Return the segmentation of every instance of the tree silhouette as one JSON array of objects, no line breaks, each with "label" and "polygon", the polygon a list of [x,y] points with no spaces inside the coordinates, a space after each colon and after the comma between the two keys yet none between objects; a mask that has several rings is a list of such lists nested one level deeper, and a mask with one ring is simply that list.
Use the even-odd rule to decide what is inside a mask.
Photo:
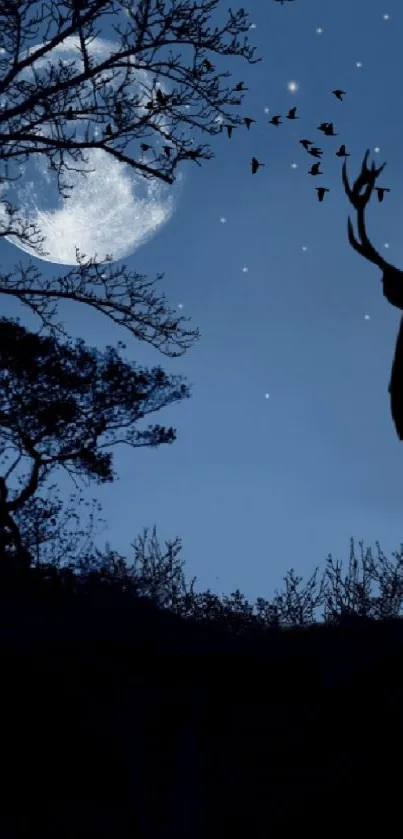
[{"label": "tree silhouette", "polygon": [[[255,63],[254,50],[241,35],[249,30],[248,16],[243,9],[229,15],[223,25],[211,27],[219,0],[203,0],[199,3],[157,0],[142,0],[135,4],[110,0],[70,1],[61,8],[51,5],[32,10],[32,4],[23,1],[16,4],[4,4],[0,11],[3,37],[0,64],[0,92],[3,128],[0,135],[1,205],[0,236],[13,236],[44,256],[43,239],[35,226],[20,217],[19,210],[6,197],[7,184],[22,177],[18,167],[39,154],[56,176],[59,193],[67,198],[70,188],[66,177],[71,171],[88,172],[88,151],[96,148],[135,171],[138,176],[174,183],[178,166],[187,160],[198,163],[214,156],[209,146],[195,143],[197,132],[213,137],[222,131],[222,123],[240,125],[244,118],[235,112],[242,102],[242,85],[227,86],[230,71],[218,72],[209,57],[241,57],[251,64]],[[0,276],[0,293],[16,298],[38,317],[41,328],[53,337],[66,335],[63,324],[56,320],[58,300],[67,299],[86,304],[169,357],[181,356],[199,337],[199,330],[187,327],[188,318],[178,315],[142,274],[111,266],[112,257],[88,259],[76,249],[77,266],[64,275],[44,280],[36,266],[19,263],[14,271]],[[49,505],[41,504],[38,460],[34,460],[35,497],[26,491],[24,505],[14,509],[6,530],[17,550],[17,519],[36,558],[45,542],[58,553],[68,550],[68,536],[63,544]],[[108,21],[113,14],[117,41],[107,56],[93,48],[97,24]],[[97,469],[90,446],[82,448],[79,469]],[[77,59],[71,62],[57,60],[56,51],[63,45],[68,49],[77,46]],[[67,422],[70,399],[68,395],[59,409]],[[11,502],[2,483],[3,515]],[[52,402],[51,413],[55,424],[57,412]],[[64,468],[71,468],[71,460],[63,460]],[[77,129],[85,124],[84,136]]]},{"label": "tree silhouette", "polygon": [[150,532],[147,527],[132,543],[133,556],[129,559],[116,552],[106,543],[104,552],[98,549],[88,552],[68,566],[83,579],[91,573],[100,573],[103,579],[120,583],[122,590],[129,590],[133,585],[137,593],[149,598],[159,607],[183,617],[222,627],[228,632],[240,635],[247,635],[274,628],[292,629],[312,626],[321,622],[331,625],[353,625],[356,620],[377,620],[394,619],[402,616],[403,598],[403,542],[390,561],[376,542],[377,554],[375,558],[370,546],[364,550],[364,543],[360,540],[357,553],[355,541],[351,538],[347,569],[343,575],[343,562],[328,555],[321,577],[317,566],[306,582],[291,568],[283,578],[284,585],[270,600],[260,596],[251,604],[238,589],[230,594],[219,596],[208,589],[202,593],[195,590],[196,576],[187,582],[184,568],[185,562],[181,557],[182,543],[179,538],[165,541],[165,551],[160,545],[155,524]]},{"label": "tree silhouette", "polygon": [[[71,475],[101,483],[114,481],[112,454],[104,450],[119,443],[125,443],[132,447],[157,446],[175,441],[175,429],[154,425],[139,431],[137,426],[147,415],[189,396],[189,389],[180,377],[168,377],[160,367],[147,370],[125,362],[114,348],[108,346],[103,354],[94,349],[87,349],[80,338],[74,345],[57,343],[54,338],[35,335],[16,322],[3,318],[0,322],[0,437],[6,445],[3,454],[9,462],[11,456],[6,450],[11,449],[14,460],[0,479],[1,531],[3,539],[10,538],[21,553],[21,537],[13,514],[22,509],[57,467],[62,467]],[[7,481],[19,465],[29,459],[29,476],[17,478],[20,489],[11,495]]]},{"label": "tree silhouette", "polygon": [[[57,484],[46,485],[46,494],[40,489],[17,510],[13,514],[13,519],[23,537],[23,542],[30,555],[34,566],[50,564],[57,568],[78,560],[87,551],[93,548],[94,538],[101,531],[97,525],[102,525],[102,531],[106,525],[106,520],[98,515],[102,509],[100,503],[94,498],[86,501],[82,494],[70,493],[68,501],[63,503],[60,499]],[[11,554],[16,550],[11,541],[8,549]],[[88,514],[85,529],[82,523],[85,512]]]},{"label": "tree silhouette", "polygon": [[[93,0],[89,2],[71,0],[60,8],[58,4],[43,5],[33,13],[31,2],[3,4],[1,11],[2,49],[0,64],[1,129],[0,140],[1,183],[19,179],[18,166],[37,154],[42,156],[56,175],[59,194],[66,196],[72,187],[63,178],[70,171],[86,172],[86,150],[97,149],[131,168],[141,177],[173,183],[178,165],[187,160],[199,163],[214,156],[209,146],[194,142],[197,131],[213,137],[222,131],[222,121],[240,126],[244,118],[233,111],[242,103],[243,93],[225,84],[230,71],[219,72],[207,57],[241,57],[251,64],[257,62],[245,36],[241,42],[239,36],[248,31],[250,25],[244,8],[229,14],[225,25],[211,27],[219,0],[201,0],[200,4],[185,0],[139,0],[133,5],[132,0]],[[54,323],[58,299],[69,299],[89,305],[168,355],[180,355],[198,338],[198,332],[185,329],[186,319],[168,310],[164,296],[158,298],[142,275],[126,273],[125,265],[113,271],[108,257],[99,263],[96,257],[88,259],[76,249],[77,268],[65,275],[45,282],[32,265],[0,278],[0,293],[16,297],[39,317],[43,325],[64,335],[62,323]],[[0,235],[13,235],[40,254],[45,254],[39,230],[19,217],[18,210],[2,195],[3,213],[0,225]],[[102,57],[92,45],[97,34],[96,26],[114,17],[113,28],[119,40],[111,54]],[[77,61],[63,62],[54,60],[56,48],[78,46]],[[145,161],[141,146],[150,150],[150,160]],[[77,135],[77,127],[85,124],[84,138]],[[18,168],[16,177],[8,170],[13,163]],[[42,38],[43,42],[32,48],[32,41]],[[182,128],[190,129],[192,137],[188,137]]]}]

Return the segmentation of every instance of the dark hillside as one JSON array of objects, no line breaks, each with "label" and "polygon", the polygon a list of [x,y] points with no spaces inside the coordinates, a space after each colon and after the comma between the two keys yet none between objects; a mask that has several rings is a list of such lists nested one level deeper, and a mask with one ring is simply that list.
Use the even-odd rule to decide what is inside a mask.
[{"label": "dark hillside", "polygon": [[392,819],[393,791],[400,776],[403,624],[400,620],[358,623],[349,626],[267,631],[258,638],[235,638],[213,626],[201,625],[158,609],[152,602],[103,589],[77,592],[53,585],[31,587],[28,583],[2,589],[0,631],[3,702],[2,754],[4,770],[1,835],[55,837],[193,837],[263,835],[299,830],[314,835],[322,834],[325,825],[367,830],[380,817]]}]

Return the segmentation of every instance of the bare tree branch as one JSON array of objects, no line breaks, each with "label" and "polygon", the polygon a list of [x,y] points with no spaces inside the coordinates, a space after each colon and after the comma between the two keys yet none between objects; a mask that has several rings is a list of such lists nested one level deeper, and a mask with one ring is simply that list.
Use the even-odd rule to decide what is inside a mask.
[{"label": "bare tree branch", "polygon": [[[205,64],[206,52],[222,56],[241,56],[251,64],[258,62],[245,37],[242,45],[237,36],[249,30],[248,14],[242,9],[234,13],[229,9],[229,19],[223,27],[211,30],[208,24],[219,0],[203,0],[199,3],[172,1],[168,12],[166,0],[138,0],[133,13],[128,2],[80,2],[72,0],[67,6],[67,17],[61,16],[59,4],[42,4],[41,19],[27,17],[32,3],[19,2],[18,21],[10,4],[2,4],[0,11],[3,35],[0,41],[4,56],[0,61],[0,70],[9,67],[0,82],[0,93],[3,97],[1,143],[1,161],[44,152],[50,154],[60,175],[65,167],[65,156],[82,160],[81,149],[101,148],[108,154],[117,155],[134,169],[173,184],[176,167],[181,160],[211,159],[212,154],[208,148],[201,146],[193,147],[191,141],[178,134],[176,128],[185,125],[213,136],[222,131],[217,116],[229,120],[234,125],[242,125],[242,117],[226,109],[241,105],[242,97],[235,89],[221,88],[220,82],[231,75],[229,71],[217,73],[211,63]],[[115,52],[102,60],[92,48],[95,24],[106,13],[118,19],[127,10],[127,26],[112,24],[121,41]],[[171,158],[155,150],[152,162],[146,164],[136,156],[123,154],[129,142],[154,134],[159,139],[163,125],[165,138],[173,145]],[[84,70],[78,71],[74,61],[57,67],[48,63],[54,50],[73,36],[78,37]],[[185,63],[181,54],[160,59],[159,54],[169,47],[182,45],[193,49],[193,61]],[[87,121],[85,142],[69,131],[69,119]],[[47,25],[46,42],[35,48],[26,46],[38,30],[38,23]],[[95,127],[106,128],[113,117],[112,133],[99,140],[94,133]],[[138,75],[144,93],[135,95],[129,90]],[[33,73],[34,81],[18,78],[28,68]],[[52,22],[57,25],[57,32],[49,37]],[[166,92],[160,88],[163,82],[173,87]],[[124,78],[112,89],[122,71],[126,72]]]},{"label": "bare tree branch", "polygon": [[[154,283],[136,272],[130,274],[126,272],[126,266],[114,269],[108,262],[96,263],[94,257],[86,261],[77,249],[78,266],[62,277],[55,277],[51,280],[44,280],[33,263],[26,267],[18,263],[19,274],[15,271],[5,275],[0,275],[0,294],[11,295],[30,308],[42,323],[42,329],[48,328],[51,334],[66,335],[62,322],[54,323],[58,300],[66,299],[85,304],[106,315],[115,323],[126,328],[136,339],[148,342],[165,355],[171,357],[181,356],[199,337],[199,329],[188,330],[185,325],[190,319],[179,315],[168,307],[165,295],[157,296],[152,288]],[[156,281],[161,281],[164,275],[159,274]]]},{"label": "bare tree branch", "polygon": [[[222,131],[222,123],[241,125],[244,117],[234,111],[243,101],[239,86],[229,87],[223,82],[231,75],[230,71],[219,72],[207,57],[240,57],[254,65],[254,49],[239,38],[250,26],[246,11],[230,12],[224,26],[210,26],[219,0],[137,0],[133,7],[132,0],[67,0],[63,3],[42,2],[33,4],[27,0],[0,3],[0,186],[21,177],[21,165],[38,155],[45,157],[50,170],[56,174],[59,193],[66,197],[73,187],[64,176],[70,172],[89,173],[86,150],[101,150],[143,177],[173,184],[178,164],[189,159],[197,164],[214,156],[209,146],[195,143],[197,131],[214,137]],[[20,269],[20,276],[0,275],[0,293],[11,295],[30,308],[41,319],[41,327],[65,335],[62,323],[54,324],[58,301],[66,298],[89,305],[169,356],[180,356],[199,336],[198,330],[185,329],[185,319],[168,310],[163,296],[158,300],[143,277],[126,275],[124,266],[114,272],[96,257],[86,261],[76,248],[77,268],[65,277],[55,277],[51,283],[41,280],[36,269]],[[0,205],[0,236],[15,237],[39,255],[45,255],[44,238],[34,224],[26,222],[2,191]],[[118,39],[108,53],[105,40],[99,49],[97,24],[110,21]],[[67,61],[57,58],[56,51],[61,48],[78,48],[77,59]],[[16,177],[9,173],[8,166],[17,165]]]}]

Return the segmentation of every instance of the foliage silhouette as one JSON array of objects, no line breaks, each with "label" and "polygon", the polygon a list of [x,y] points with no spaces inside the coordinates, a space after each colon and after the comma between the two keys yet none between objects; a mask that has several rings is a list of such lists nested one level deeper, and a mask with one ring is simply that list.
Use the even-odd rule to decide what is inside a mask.
[{"label": "foliage silhouette", "polygon": [[347,569],[343,575],[343,562],[328,555],[322,576],[318,579],[319,565],[306,582],[291,568],[284,577],[284,589],[275,591],[270,600],[260,596],[251,604],[238,589],[230,594],[219,596],[208,589],[204,592],[195,592],[196,577],[187,582],[184,569],[185,562],[181,557],[182,543],[180,538],[165,541],[165,549],[160,545],[155,524],[150,532],[148,527],[132,542],[133,554],[130,561],[114,550],[106,542],[104,552],[95,547],[72,559],[63,558],[53,562],[41,563],[42,567],[51,567],[62,572],[67,569],[80,581],[96,579],[118,591],[147,598],[159,609],[204,624],[209,624],[235,635],[254,635],[269,629],[299,629],[318,625],[347,626],[364,621],[394,620],[402,616],[403,598],[403,542],[399,551],[392,552],[392,561],[387,558],[377,542],[375,558],[371,546],[365,549],[362,541],[358,543],[359,554],[352,538]]},{"label": "foliage silhouette", "polygon": [[[94,537],[100,533],[106,525],[106,520],[97,515],[102,509],[96,498],[87,501],[82,494],[70,493],[68,502],[63,503],[60,499],[57,484],[50,484],[45,494],[39,491],[24,503],[22,508],[14,512],[13,517],[23,537],[23,542],[29,553],[34,566],[50,564],[58,567],[63,563],[76,559],[93,545]],[[89,514],[85,530],[81,524],[85,510]],[[96,527],[96,521],[104,526],[101,530]]]},{"label": "foliage silhouette", "polygon": [[[258,61],[244,34],[249,30],[248,14],[242,9],[228,14],[227,22],[211,27],[219,0],[188,1],[142,0],[133,7],[132,1],[100,0],[66,3],[63,7],[37,4],[37,9],[24,0],[16,4],[1,4],[2,54],[0,60],[0,93],[2,101],[2,131],[0,143],[1,182],[6,186],[21,177],[20,166],[39,154],[57,178],[58,193],[67,198],[70,188],[65,176],[72,171],[88,172],[87,150],[100,149],[124,165],[129,165],[140,177],[174,183],[178,166],[187,160],[199,163],[214,156],[209,146],[194,143],[197,131],[212,137],[222,132],[222,124],[242,125],[244,117],[236,112],[243,100],[243,85],[227,86],[230,71],[219,72],[207,57],[242,58],[252,65]],[[35,265],[19,263],[14,271],[0,276],[0,294],[17,299],[38,317],[42,331],[66,338],[65,326],[56,320],[59,300],[73,300],[101,312],[140,340],[146,341],[166,356],[179,357],[199,339],[199,330],[188,327],[188,320],[168,305],[165,295],[157,294],[153,283],[137,272],[128,273],[125,266],[111,267],[112,256],[99,262],[96,255],[89,259],[76,248],[77,266],[64,275],[45,281]],[[23,508],[14,509],[13,525],[9,517],[7,529],[14,528],[13,539],[21,558],[22,548],[16,522],[26,516],[25,536],[37,558],[45,540],[51,549],[60,550],[60,532],[53,523],[57,517],[32,493]],[[14,237],[40,255],[46,255],[40,233],[6,198],[3,190],[0,236]],[[91,47],[98,25],[118,13],[126,16],[112,26],[119,40],[116,50],[105,59]],[[108,454],[94,458],[91,447],[81,447],[80,470],[107,469]],[[56,61],[56,51],[63,45],[70,48],[75,40],[81,65]],[[86,123],[85,137],[78,137],[75,125]],[[109,129],[100,138],[97,134],[100,125]],[[65,398],[63,413],[69,409],[69,396]],[[66,544],[75,538],[64,531]],[[186,137],[183,128],[191,129],[192,138]],[[171,430],[159,429],[163,439]],[[35,459],[33,468],[39,473],[39,461]],[[1,491],[4,502],[6,488],[3,481]],[[134,96],[132,86],[140,80],[139,84]],[[55,405],[51,409],[56,423]],[[165,276],[158,273],[157,283]]]},{"label": "foliage silhouette", "polygon": [[[157,424],[140,431],[137,424],[148,415],[171,403],[189,397],[189,389],[180,377],[168,377],[159,366],[148,371],[123,361],[117,350],[108,346],[103,354],[94,349],[87,349],[80,338],[74,345],[57,343],[54,338],[33,334],[18,323],[4,318],[0,320],[0,439],[4,441],[6,462],[13,456],[14,460],[0,479],[0,532],[3,539],[11,538],[21,555],[22,541],[13,513],[22,509],[57,467],[63,468],[69,475],[101,483],[113,481],[116,476],[112,469],[113,455],[103,450],[122,442],[132,447],[154,447],[175,441],[175,430]],[[18,478],[19,490],[10,495],[7,480],[24,459],[30,461],[29,476]],[[11,449],[12,456],[5,449]]]}]

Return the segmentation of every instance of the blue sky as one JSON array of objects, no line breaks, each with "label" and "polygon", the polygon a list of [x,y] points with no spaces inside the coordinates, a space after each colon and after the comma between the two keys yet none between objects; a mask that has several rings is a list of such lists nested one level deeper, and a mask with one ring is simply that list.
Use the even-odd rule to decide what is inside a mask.
[{"label": "blue sky", "polygon": [[[125,358],[149,366],[161,364],[168,373],[184,375],[192,387],[192,397],[149,418],[177,429],[177,442],[155,450],[115,448],[115,468],[120,480],[85,492],[100,499],[108,528],[95,540],[101,549],[106,541],[130,559],[130,544],[144,527],[156,524],[159,540],[181,537],[187,578],[198,576],[197,589],[228,593],[238,587],[250,599],[271,595],[291,566],[305,578],[330,554],[348,560],[350,536],[372,546],[377,539],[387,554],[402,542],[403,452],[390,417],[388,383],[400,315],[382,298],[381,272],[350,250],[346,229],[349,208],[341,182],[341,162],[334,154],[341,142],[347,146],[350,180],[357,176],[366,148],[377,163],[388,162],[379,184],[391,188],[382,204],[372,201],[368,213],[368,229],[375,246],[394,264],[403,266],[401,159],[403,121],[401,105],[403,6],[396,0],[341,0],[337,3],[303,0],[283,4],[251,0],[245,5],[255,26],[249,36],[263,62],[251,67],[238,58],[227,62],[235,81],[243,79],[248,88],[241,111],[256,120],[249,131],[237,127],[230,141],[224,133],[210,141],[216,158],[198,167],[188,162],[181,167],[184,179],[172,218],[122,264],[151,278],[165,271],[160,289],[201,331],[201,340],[180,359],[167,359],[83,305],[62,302],[59,311],[69,335],[99,348],[125,341]],[[313,161],[298,143],[305,136],[324,148],[321,179],[306,174]],[[5,240],[1,241],[2,271],[10,271],[18,260],[28,263],[29,257]],[[19,316],[28,327],[39,323],[16,302],[2,300],[3,313]],[[273,114],[285,114],[295,104],[301,119],[275,127],[267,123]],[[33,258],[45,278],[64,273],[63,267]],[[325,137],[315,128],[321,121],[333,121],[338,137]],[[253,154],[265,165],[253,177],[249,165]],[[317,201],[315,186],[330,188],[322,204]],[[63,493],[75,490],[69,479],[60,475]],[[342,103],[331,94],[334,87],[348,92]]]}]

